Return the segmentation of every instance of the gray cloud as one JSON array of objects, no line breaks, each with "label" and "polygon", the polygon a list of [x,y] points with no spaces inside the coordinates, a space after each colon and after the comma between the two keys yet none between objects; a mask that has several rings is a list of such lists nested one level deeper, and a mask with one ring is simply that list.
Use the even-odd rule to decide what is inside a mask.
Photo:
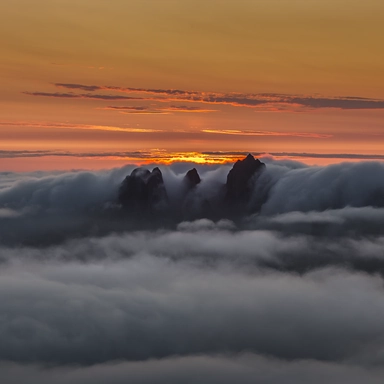
[{"label": "gray cloud", "polygon": [[[265,161],[265,156],[282,157],[291,157],[295,158],[297,157],[302,158],[335,159],[358,160],[384,160],[384,155],[380,154],[358,154],[336,153],[318,153],[296,152],[255,152],[254,156],[262,157]],[[212,156],[246,156],[248,152],[224,151],[207,151],[201,153]]]},{"label": "gray cloud", "polygon": [[[266,159],[267,169],[255,182],[250,207],[262,205],[261,214],[251,220],[254,229],[275,229],[290,233],[322,234],[333,233],[340,235],[351,232],[381,234],[381,211],[371,207],[384,207],[384,164],[371,162],[338,164],[325,167],[308,167],[300,163],[289,161],[273,161]],[[41,239],[56,241],[75,234],[82,235],[106,234],[110,231],[116,231],[145,228],[148,223],[144,221],[139,222],[128,214],[120,211],[116,203],[117,192],[120,184],[124,177],[131,172],[134,166],[129,166],[124,168],[100,172],[43,173],[19,175],[11,173],[2,176],[0,183],[0,209],[14,213],[0,216],[0,240],[8,244]],[[204,214],[205,201],[214,201],[226,180],[230,165],[220,166],[196,165],[203,182],[188,195],[187,207],[189,214],[185,217],[198,217]],[[178,210],[177,206],[183,192],[182,181],[184,174],[194,165],[185,163],[176,163],[169,167],[161,166],[172,210]],[[318,212],[331,210],[332,222],[324,214],[321,218],[322,223],[316,222],[315,213],[300,217],[302,222],[295,225],[284,225],[283,219],[271,219],[272,215],[286,214],[292,212]],[[160,218],[150,222],[151,226],[169,227],[177,223]],[[240,229],[249,224],[249,220],[235,223]],[[147,154],[139,153],[134,156],[146,158]],[[359,211],[351,208],[365,208]],[[45,236],[50,232],[53,236]],[[38,157],[44,153],[37,153]]]},{"label": "gray cloud", "polygon": [[289,100],[290,103],[297,104],[308,107],[316,109],[321,108],[334,108],[347,110],[350,109],[384,109],[384,100],[379,100],[354,97],[323,98],[311,97],[291,97]]},{"label": "gray cloud", "polygon": [[268,200],[262,208],[262,212],[266,214],[281,213],[293,211],[321,211],[329,209],[337,209],[347,206],[357,207],[368,206],[384,206],[384,164],[377,162],[343,163],[322,167],[307,167],[295,169],[281,165],[277,162],[268,164],[268,171],[261,176],[254,192],[255,198],[264,193],[268,193]]},{"label": "gray cloud", "polygon": [[[96,172],[36,172],[21,174],[6,172],[0,173],[0,368],[2,380],[7,384],[21,382],[58,384],[70,381],[84,383],[152,383],[208,382],[213,383],[324,383],[378,383],[382,381],[384,362],[384,302],[383,287],[384,265],[384,209],[380,200],[384,190],[384,164],[371,162],[339,164],[325,167],[309,167],[297,162],[268,159],[266,171],[254,182],[253,199],[268,197],[260,213],[236,221],[200,219],[194,221],[141,223],[120,210],[115,198],[119,184],[134,166]],[[221,166],[195,165],[203,179],[191,196],[195,209],[225,182],[230,165]],[[161,169],[170,199],[174,202],[179,198],[183,176],[192,164],[178,163]]]},{"label": "gray cloud", "polygon": [[188,91],[173,89],[163,89],[141,88],[126,87],[110,86],[103,86],[91,85],[91,86],[80,84],[56,83],[55,86],[60,88],[73,89],[88,91],[96,91],[107,90],[118,91],[128,93],[147,93],[152,94],[171,95],[184,96],[199,95],[199,92],[192,91]]},{"label": "gray cloud", "polygon": [[158,107],[160,106],[149,108],[151,107],[137,106],[138,107],[130,106],[109,106],[101,109],[108,110],[112,110],[117,111],[121,113],[144,114],[162,114],[185,113],[206,113],[217,112],[217,110],[209,109],[193,106],[178,106],[172,105],[167,107]]},{"label": "gray cloud", "polygon": [[[384,100],[361,97],[351,97],[349,96],[328,98],[326,97],[308,95],[296,95],[269,93],[250,93],[248,94],[234,93],[200,92],[196,91],[163,89],[139,88],[126,87],[104,86],[76,84],[56,83],[55,86],[66,89],[87,91],[89,92],[106,90],[126,93],[143,94],[151,94],[150,100],[159,98],[159,101],[184,101],[216,104],[231,105],[241,107],[250,107],[271,106],[280,109],[281,106],[296,106],[313,109],[333,108],[346,110],[363,109],[384,109]],[[36,93],[28,93],[33,95],[50,96],[37,91]]]},{"label": "gray cloud", "polygon": [[[247,272],[220,263],[214,268],[204,265],[194,265],[192,259],[175,261],[161,255],[162,249],[172,246],[167,243],[153,251],[156,255],[150,255],[142,249],[128,259],[122,241],[129,246],[129,239],[123,237],[118,245],[113,238],[84,240],[73,244],[41,250],[18,249],[19,256],[11,253],[1,270],[0,289],[1,314],[6,317],[1,326],[0,360],[27,363],[79,364],[84,365],[119,360],[143,360],[180,355],[251,352],[290,360],[313,359],[321,361],[347,362],[360,366],[383,365],[382,343],[384,335],[384,298],[381,278],[334,269],[325,269],[301,275],[273,272],[257,268]],[[65,260],[64,253],[99,253],[99,261],[85,262]],[[239,239],[231,238],[232,249],[241,245]],[[236,254],[243,254],[239,248]]]},{"label": "gray cloud", "polygon": [[[313,153],[308,153],[286,152],[270,152],[269,154],[276,157],[296,157],[307,158],[330,159],[340,159],[363,160],[384,160],[384,155],[378,154],[341,154],[335,153],[331,154]],[[258,154],[263,156],[263,153]]]},{"label": "gray cloud", "polygon": [[103,384],[107,382],[113,384],[122,384],[128,381],[133,384],[150,384],[154,383],[169,384],[190,383],[231,384],[240,382],[244,384],[273,384],[288,383],[307,384],[309,381],[314,384],[321,384],[325,382],[331,384],[347,383],[354,384],[368,383],[373,384],[381,384],[384,373],[381,368],[366,368],[356,367],[346,364],[327,363],[307,360],[296,362],[290,362],[249,354],[237,356],[207,356],[175,357],[159,360],[152,360],[145,362],[122,362],[111,364],[96,365],[91,367],[63,368],[46,368],[30,365],[3,364],[1,367],[3,384],[26,383],[35,384],[62,384],[72,382],[86,384]]},{"label": "gray cloud", "polygon": [[41,150],[34,151],[12,150],[0,150],[0,158],[17,158],[40,157],[52,156],[59,157],[85,157],[89,158],[96,157],[113,157],[120,158],[145,159],[147,160],[156,159],[156,155],[150,152],[142,151],[115,152],[69,152],[63,151]]},{"label": "gray cloud", "polygon": [[142,106],[109,106],[102,109],[106,109],[122,111],[144,111],[148,110],[148,107]]},{"label": "gray cloud", "polygon": [[128,96],[116,95],[82,94],[67,93],[49,92],[22,92],[25,94],[31,96],[47,97],[60,98],[68,98],[75,99],[73,98],[82,99],[107,100],[140,100],[143,98],[130,97]]}]

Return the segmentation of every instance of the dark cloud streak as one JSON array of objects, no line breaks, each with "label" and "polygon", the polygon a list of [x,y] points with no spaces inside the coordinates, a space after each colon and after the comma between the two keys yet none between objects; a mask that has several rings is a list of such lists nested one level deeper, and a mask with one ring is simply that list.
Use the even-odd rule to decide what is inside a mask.
[{"label": "dark cloud streak", "polygon": [[88,94],[84,94],[64,93],[60,93],[38,92],[23,92],[24,94],[32,96],[45,97],[61,98],[82,99],[107,100],[144,100],[141,98],[137,97],[133,97],[118,95],[108,95]]},{"label": "dark cloud streak", "polygon": [[[376,109],[384,109],[384,100],[378,99],[372,99],[361,97],[349,97],[351,96],[329,98],[317,96],[308,96],[268,93],[253,94],[205,92],[181,90],[140,88],[75,84],[57,83],[54,86],[62,88],[87,91],[87,92],[102,91],[106,90],[126,93],[145,94],[155,95],[154,97],[148,98],[144,96],[140,99],[155,100],[162,102],[175,101],[184,101],[223,105],[227,105],[256,108],[263,106],[273,106],[284,105],[302,107],[312,109],[334,108],[345,110]],[[34,93],[24,92],[31,95],[40,96],[65,97],[77,97],[72,94],[62,94],[35,92]],[[90,94],[78,95],[83,98],[92,98]],[[158,98],[157,95],[165,96],[165,98]],[[102,95],[97,95],[96,99]]]}]

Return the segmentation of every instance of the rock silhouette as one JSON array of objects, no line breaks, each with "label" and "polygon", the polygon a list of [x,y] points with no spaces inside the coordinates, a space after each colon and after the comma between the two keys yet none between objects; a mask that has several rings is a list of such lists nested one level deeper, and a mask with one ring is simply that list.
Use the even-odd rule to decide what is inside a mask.
[{"label": "rock silhouette", "polygon": [[265,169],[265,164],[256,159],[249,153],[246,158],[242,160],[238,160],[234,165],[227,177],[226,190],[226,201],[233,203],[246,202],[250,197],[251,189],[250,180],[256,173],[260,172]]},{"label": "rock silhouette", "polygon": [[189,170],[185,176],[183,180],[184,184],[189,188],[192,188],[199,184],[201,181],[201,179],[195,167],[194,169]]},{"label": "rock silhouette", "polygon": [[129,210],[133,213],[155,213],[158,211],[162,211],[167,208],[168,198],[164,183],[162,174],[159,168],[157,167],[150,172],[147,168],[137,168],[133,170],[131,174],[125,178],[120,187],[118,197],[120,203],[125,209]]},{"label": "rock silhouette", "polygon": [[226,184],[216,185],[209,197],[202,196],[197,188],[202,181],[196,169],[189,170],[183,178],[179,198],[173,201],[169,201],[161,170],[156,167],[151,172],[145,168],[136,168],[122,183],[119,190],[118,199],[123,208],[131,214],[138,216],[149,214],[155,214],[160,215],[164,218],[173,216],[178,219],[187,219],[203,217],[217,219],[223,217],[233,218],[251,212],[249,205],[251,199],[253,182],[257,181],[255,177],[265,169],[265,165],[250,154],[245,158],[236,162],[228,174]]},{"label": "rock silhouette", "polygon": [[240,217],[249,213],[257,212],[261,207],[259,200],[256,205],[252,206],[251,205],[252,190],[259,174],[266,168],[265,164],[256,159],[249,153],[246,158],[242,160],[238,160],[230,171],[227,177],[226,190],[224,201],[225,216],[233,218],[236,217]]}]

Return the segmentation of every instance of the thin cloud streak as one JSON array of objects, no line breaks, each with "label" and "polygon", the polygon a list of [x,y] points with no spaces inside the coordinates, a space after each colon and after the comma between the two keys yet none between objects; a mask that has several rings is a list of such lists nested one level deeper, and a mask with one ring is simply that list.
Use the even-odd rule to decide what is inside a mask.
[{"label": "thin cloud streak", "polygon": [[325,134],[312,133],[292,132],[287,132],[265,131],[255,131],[249,130],[245,131],[237,130],[214,130],[206,129],[201,131],[202,132],[212,134],[229,135],[252,136],[282,136],[303,137],[314,138],[325,139],[333,137],[333,135]]},{"label": "thin cloud streak", "polygon": [[129,114],[162,114],[185,113],[205,113],[218,112],[218,110],[210,109],[204,109],[199,107],[183,106],[178,106],[172,105],[168,107],[161,107],[151,108],[143,106],[110,106],[99,109],[106,110],[110,110],[119,111],[120,113]]},{"label": "thin cloud streak", "polygon": [[43,128],[47,129],[52,128],[61,129],[84,130],[112,131],[131,133],[148,133],[163,132],[162,130],[143,128],[120,127],[114,126],[95,125],[77,124],[55,123],[46,123],[24,122],[0,122],[0,126],[11,126],[20,127]]},{"label": "thin cloud streak", "polygon": [[[266,156],[281,157],[294,158],[299,157],[303,158],[336,159],[376,160],[384,160],[384,155],[380,154],[348,154],[332,153],[328,154],[324,153],[310,153],[302,152],[304,153],[294,152],[252,152],[256,156],[260,156],[264,157]],[[210,156],[231,156],[236,157],[246,156],[248,152],[232,151],[205,151],[201,153]]]},{"label": "thin cloud streak", "polygon": [[169,114],[168,112],[160,110],[161,109],[152,109],[152,110],[147,107],[141,106],[137,107],[131,106],[110,106],[102,108],[97,108],[103,110],[108,110],[117,111],[122,114],[140,114],[144,115],[155,114]]},{"label": "thin cloud streak", "polygon": [[108,86],[87,85],[79,84],[54,83],[54,85],[61,88],[81,90],[88,91],[97,91],[110,90],[127,93],[140,93],[168,95],[172,95],[183,96],[187,95],[191,96],[193,95],[198,96],[202,93],[195,91],[190,91],[170,89],[161,89],[139,88],[128,87]]},{"label": "thin cloud streak", "polygon": [[144,111],[148,110],[148,107],[140,106],[106,106],[108,107],[98,108],[99,109],[107,110],[130,111]]},{"label": "thin cloud streak", "polygon": [[173,104],[173,106],[162,108],[162,110],[171,112],[186,113],[207,113],[218,112],[218,110],[212,109],[205,109],[198,107],[178,106],[174,106]]},{"label": "thin cloud streak", "polygon": [[[284,105],[303,108],[314,109],[320,109],[329,108],[346,110],[363,109],[384,109],[384,100],[352,96],[338,97],[328,97],[305,95],[294,95],[270,93],[230,93],[204,92],[184,90],[162,89],[140,88],[75,84],[55,83],[56,87],[74,90],[81,90],[89,92],[102,91],[111,91],[134,94],[146,94],[155,96],[150,98],[146,97],[141,98],[144,100],[156,100],[162,102],[178,101],[189,102],[195,102],[211,104],[228,105],[239,107],[260,108],[263,106],[269,106],[268,111],[279,111],[284,110]],[[31,94],[45,96],[50,94],[36,92]],[[83,98],[87,97],[91,98],[90,94],[81,94]],[[64,95],[72,95],[74,94],[62,94]],[[59,97],[67,97],[65,96],[56,96]],[[159,97],[161,95],[166,97]]]},{"label": "thin cloud streak", "polygon": [[83,94],[65,93],[61,93],[39,92],[23,92],[24,94],[32,96],[43,97],[64,98],[79,99],[83,99],[106,100],[142,100],[142,98],[132,97],[117,95],[109,95],[87,94]]},{"label": "thin cloud streak", "polygon": [[[39,128],[59,128],[68,129],[91,130],[118,131],[130,133],[156,133],[165,132],[165,131],[156,129],[140,128],[122,127],[98,125],[73,124],[57,123],[12,122],[11,122],[0,122],[0,126],[21,126]],[[231,135],[242,136],[272,136],[295,137],[300,137],[320,139],[325,139],[333,137],[331,134],[325,134],[302,132],[284,132],[272,131],[250,130],[222,130],[204,129],[196,132],[202,134]],[[145,107],[136,107],[141,109],[135,109],[135,107],[128,107],[127,113],[125,109],[116,108],[122,113],[145,114],[161,114],[172,113],[170,112],[160,112],[142,109]],[[173,134],[184,133],[187,131],[179,130],[173,130]]]},{"label": "thin cloud streak", "polygon": [[129,115],[129,114],[140,115],[168,115],[172,113],[164,111],[158,110],[149,110],[147,111],[121,111],[118,113]]},{"label": "thin cloud streak", "polygon": [[105,158],[122,159],[128,162],[140,162],[151,163],[155,162],[165,164],[170,164],[176,162],[184,162],[206,164],[221,164],[230,163],[237,160],[242,156],[219,155],[213,156],[195,152],[168,152],[164,150],[154,149],[153,150],[143,151],[133,151],[86,152],[74,152],[55,150],[20,151],[16,150],[0,150],[0,158],[25,158],[48,157],[63,157],[86,158]]},{"label": "thin cloud streak", "polygon": [[338,158],[343,159],[370,160],[377,160],[384,159],[384,155],[376,154],[326,154],[306,153],[286,152],[270,152],[269,154],[276,157],[292,157],[313,158],[317,158],[334,159]]},{"label": "thin cloud streak", "polygon": [[[215,151],[197,152],[172,152],[156,149],[144,151],[122,151],[90,152],[75,152],[55,150],[0,150],[0,158],[17,158],[40,157],[45,157],[49,156],[58,157],[95,158],[106,158],[125,159],[129,161],[141,160],[145,161],[172,162],[183,161],[203,163],[214,163],[233,162],[240,158],[246,156],[247,152],[219,152]],[[254,155],[263,158],[267,157],[282,158],[301,158],[353,160],[384,160],[384,155],[376,154],[340,154],[308,153],[286,152],[267,152],[261,153],[254,152]]]}]

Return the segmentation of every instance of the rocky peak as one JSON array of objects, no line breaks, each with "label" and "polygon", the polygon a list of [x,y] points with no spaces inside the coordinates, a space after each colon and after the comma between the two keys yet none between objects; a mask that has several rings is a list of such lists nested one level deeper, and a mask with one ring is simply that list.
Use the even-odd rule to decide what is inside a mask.
[{"label": "rocky peak", "polygon": [[265,168],[265,164],[256,159],[249,153],[246,158],[242,160],[238,160],[234,165],[227,177],[226,190],[226,199],[232,202],[243,201],[248,199],[250,194],[250,188],[249,183],[252,176],[261,171]]},{"label": "rocky peak", "polygon": [[161,185],[165,184],[164,183],[161,171],[159,171],[161,170],[157,167],[152,170],[147,179],[147,185],[149,190],[151,190],[160,186]]},{"label": "rocky peak", "polygon": [[235,217],[259,210],[264,201],[256,205],[252,196],[253,182],[257,183],[256,176],[264,170],[264,164],[250,154],[242,160],[237,161],[229,172],[225,185],[218,183],[205,190],[201,190],[194,188],[201,183],[201,178],[195,168],[189,170],[184,177],[180,190],[172,194],[173,201],[169,201],[161,170],[156,167],[151,171],[142,167],[134,169],[130,175],[125,178],[120,187],[118,197],[119,202],[125,210],[137,218],[143,217],[148,219],[148,214],[153,218],[179,217],[180,219],[202,217],[210,218]]},{"label": "rocky peak", "polygon": [[151,173],[148,169],[141,167],[139,168],[137,168],[132,171],[130,176],[128,176],[126,177],[144,179],[148,178]]},{"label": "rocky peak", "polygon": [[148,169],[140,167],[133,170],[131,174],[125,178],[120,187],[118,198],[123,207],[136,211],[142,212],[149,211],[153,211],[158,209],[159,205],[166,204],[167,198],[167,194],[165,188],[162,174],[159,168],[154,168],[151,173]]},{"label": "rocky peak", "polygon": [[190,188],[192,188],[199,184],[201,181],[201,179],[195,167],[194,169],[189,170],[185,176],[184,179],[184,183]]}]

